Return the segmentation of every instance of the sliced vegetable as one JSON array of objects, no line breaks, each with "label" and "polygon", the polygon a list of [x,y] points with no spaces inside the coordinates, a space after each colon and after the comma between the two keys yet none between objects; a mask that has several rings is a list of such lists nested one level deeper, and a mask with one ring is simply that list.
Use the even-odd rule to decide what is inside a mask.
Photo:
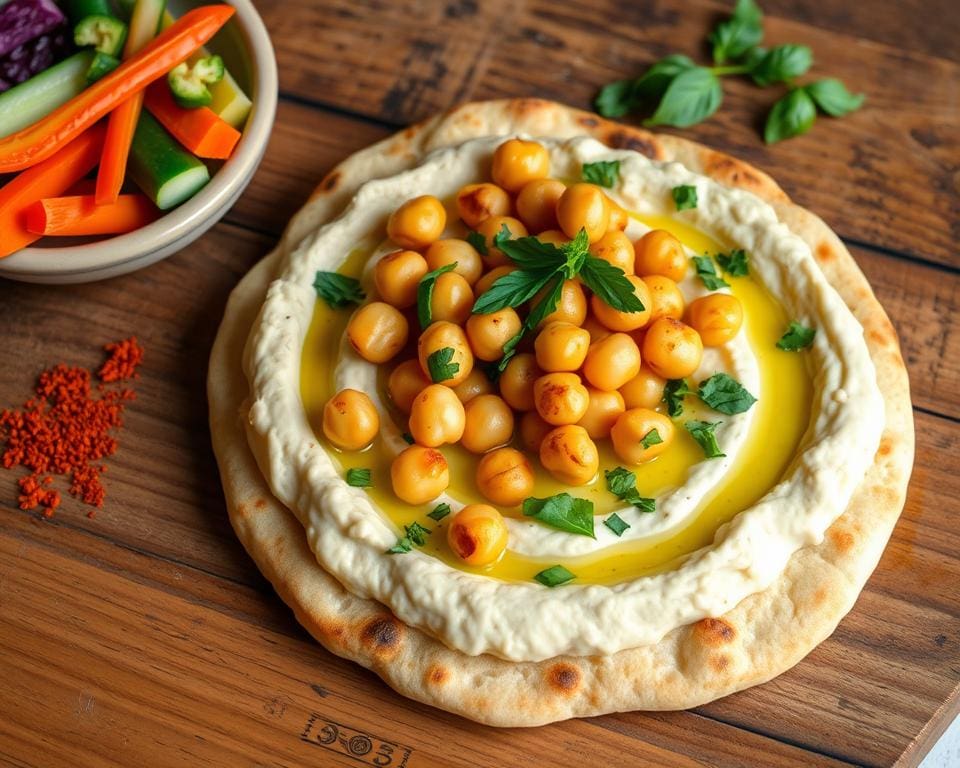
[{"label": "sliced vegetable", "polygon": [[90,16],[113,16],[113,10],[109,0],[65,0],[62,4],[71,24],[75,26]]},{"label": "sliced vegetable", "polygon": [[127,25],[115,17],[107,15],[89,15],[74,27],[74,43],[79,47],[91,46],[100,52],[117,58],[123,50],[124,44],[127,39]]},{"label": "sliced vegetable", "polygon": [[95,52],[93,59],[87,71],[86,76],[87,83],[91,83],[95,82],[111,72],[120,65],[120,60],[113,56],[100,52]]},{"label": "sliced vegetable", "polygon": [[67,142],[75,138],[131,95],[142,90],[200,47],[216,33],[235,12],[229,5],[212,5],[197,8],[187,13],[134,57],[122,63],[118,69],[95,83],[76,98],[56,110],[45,118],[12,135],[0,140],[0,173],[10,173],[28,168],[48,158]]},{"label": "sliced vegetable", "polygon": [[130,158],[130,175],[145,194],[162,210],[168,210],[193,196],[209,179],[209,170],[200,160],[185,151],[148,112],[142,112],[133,139]]},{"label": "sliced vegetable", "polygon": [[46,198],[38,201],[27,208],[24,217],[27,230],[38,235],[77,236],[102,235],[114,235],[133,231],[155,220],[159,215],[159,211],[148,198],[139,193],[120,195],[116,203],[105,205],[96,205],[95,195],[84,195]]},{"label": "sliced vegetable", "polygon": [[65,30],[61,28],[47,35],[43,35],[20,46],[6,56],[0,59],[0,93],[48,69],[73,51],[72,42],[68,37]]},{"label": "sliced vegetable", "polygon": [[50,32],[66,22],[64,14],[52,0],[11,0],[0,7],[0,56],[5,56],[27,42]]},{"label": "sliced vegetable", "polygon": [[93,51],[81,51],[0,95],[0,137],[8,136],[41,119],[83,91],[88,85],[87,74],[95,57]]},{"label": "sliced vegetable", "polygon": [[183,63],[174,68],[168,75],[168,83],[175,100],[182,108],[195,108],[209,105],[212,101],[212,96],[208,86],[221,81],[224,75],[224,68],[222,58],[217,55],[202,57],[193,64]]},{"label": "sliced vegetable", "polygon": [[59,196],[85,176],[96,164],[99,158],[104,134],[104,126],[97,125],[81,135],[42,162],[21,173],[0,189],[0,258],[10,255],[38,239],[40,235],[30,232],[23,220],[24,211],[32,204],[41,199]]},{"label": "sliced vegetable", "polygon": [[240,132],[215,114],[211,109],[204,107],[185,109],[176,103],[169,88],[161,81],[154,84],[147,89],[145,103],[148,110],[183,146],[198,157],[212,159],[225,159],[230,156],[241,136]]}]

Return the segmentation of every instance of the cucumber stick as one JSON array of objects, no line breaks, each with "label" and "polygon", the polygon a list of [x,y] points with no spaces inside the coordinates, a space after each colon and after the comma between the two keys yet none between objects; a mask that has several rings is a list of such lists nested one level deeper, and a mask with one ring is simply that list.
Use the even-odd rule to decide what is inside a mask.
[{"label": "cucumber stick", "polygon": [[124,52],[125,58],[135,54],[155,37],[160,28],[166,4],[166,0],[137,0],[134,6],[130,20],[128,36]]},{"label": "cucumber stick", "polygon": [[8,90],[0,95],[0,137],[5,137],[38,121],[77,95],[88,86],[87,74],[95,57],[95,51],[83,50]]},{"label": "cucumber stick", "polygon": [[143,110],[139,118],[132,142],[128,168],[130,176],[145,194],[162,210],[167,210],[187,200],[206,184],[210,177],[208,167],[198,159],[184,150],[147,111]]}]

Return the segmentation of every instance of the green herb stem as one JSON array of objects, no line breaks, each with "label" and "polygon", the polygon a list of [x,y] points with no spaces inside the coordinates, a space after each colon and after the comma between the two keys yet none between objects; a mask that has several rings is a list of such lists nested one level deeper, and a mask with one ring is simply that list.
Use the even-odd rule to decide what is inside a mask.
[{"label": "green herb stem", "polygon": [[737,75],[750,73],[752,68],[747,65],[728,65],[726,66],[714,66],[708,68],[711,73],[718,76]]}]

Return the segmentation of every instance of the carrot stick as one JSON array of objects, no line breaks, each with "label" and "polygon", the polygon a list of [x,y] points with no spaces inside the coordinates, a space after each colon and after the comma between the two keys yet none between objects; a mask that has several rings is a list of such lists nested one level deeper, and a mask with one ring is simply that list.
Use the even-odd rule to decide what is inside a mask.
[{"label": "carrot stick", "polygon": [[65,143],[71,140],[132,95],[161,77],[209,40],[234,13],[234,9],[226,5],[201,6],[190,11],[159,35],[137,54],[52,113],[28,127],[0,140],[0,174],[22,170],[47,159]]},{"label": "carrot stick", "polygon": [[121,234],[135,230],[155,220],[159,215],[159,211],[143,194],[119,194],[117,201],[111,204],[98,204],[94,195],[68,196],[42,199],[28,207],[24,214],[27,230],[39,235],[77,236]]},{"label": "carrot stick", "polygon": [[37,240],[41,236],[28,230],[24,218],[25,210],[37,200],[60,195],[85,176],[98,162],[105,132],[104,125],[95,125],[44,161],[19,174],[0,189],[0,258],[7,256]]},{"label": "carrot stick", "polygon": [[163,81],[152,84],[146,91],[145,103],[148,110],[185,148],[198,157],[212,159],[225,159],[230,156],[241,136],[240,132],[222,119],[208,107],[185,109],[176,103],[168,86]]},{"label": "carrot stick", "polygon": [[96,182],[96,201],[98,205],[109,205],[116,202],[123,184],[132,139],[143,102],[143,91],[130,97],[119,105],[109,115],[106,135]]}]

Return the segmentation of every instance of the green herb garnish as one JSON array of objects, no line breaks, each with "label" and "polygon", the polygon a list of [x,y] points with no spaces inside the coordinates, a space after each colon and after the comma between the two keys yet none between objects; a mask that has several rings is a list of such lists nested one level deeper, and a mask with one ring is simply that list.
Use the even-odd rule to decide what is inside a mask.
[{"label": "green herb garnish", "polygon": [[715,430],[723,422],[709,422],[694,420],[686,421],[684,426],[704,451],[705,457],[709,459],[726,456],[720,449],[716,439]]},{"label": "green herb garnish", "polygon": [[788,329],[777,343],[776,345],[779,349],[787,351],[797,351],[810,345],[814,340],[816,333],[816,329],[806,327],[796,321],[792,321],[789,325]]},{"label": "green herb garnish", "polygon": [[350,486],[363,488],[372,487],[372,471],[368,468],[349,468],[346,473],[346,483]]},{"label": "green herb garnish", "polygon": [[595,538],[594,528],[593,503],[589,500],[571,496],[569,493],[564,492],[544,499],[528,498],[523,502],[522,509],[524,515],[538,520],[550,526],[567,532]]},{"label": "green herb garnish", "polygon": [[776,83],[789,81],[804,74],[809,69],[813,62],[812,50],[807,46],[803,45],[785,44],[773,48],[763,53],[751,68],[750,74],[756,84],[766,86]]},{"label": "green herb garnish", "polygon": [[645,449],[658,444],[662,444],[663,441],[657,429],[655,428],[649,431],[641,440],[641,444]]},{"label": "green herb garnish", "polygon": [[620,160],[614,160],[612,161],[599,161],[591,163],[585,163],[582,168],[582,177],[584,181],[595,184],[607,188],[612,188],[617,182],[619,178]]},{"label": "green herb garnish", "polygon": [[351,304],[359,304],[364,301],[365,295],[358,280],[335,272],[317,271],[313,285],[319,298],[323,299],[331,308],[337,309],[345,307]]},{"label": "green herb garnish", "polygon": [[753,0],[737,0],[732,16],[716,25],[708,38],[712,51],[713,60],[718,64],[723,64],[729,61],[738,59],[761,42],[763,35],[762,22],[763,16],[761,10]]},{"label": "green herb garnish", "polygon": [[451,513],[451,508],[449,504],[445,503],[440,503],[426,516],[438,522],[447,516]]},{"label": "green herb garnish", "polygon": [[453,378],[459,373],[460,367],[459,362],[453,362],[455,351],[452,347],[444,347],[430,354],[427,359],[427,365],[431,380],[435,383],[439,383]]},{"label": "green herb garnish", "polygon": [[677,211],[697,208],[698,202],[697,190],[695,186],[691,185],[683,185],[672,188],[672,195],[675,205]]},{"label": "green herb garnish", "polygon": [[822,112],[834,117],[840,117],[859,108],[865,100],[864,94],[851,94],[840,80],[832,78],[827,78],[806,85],[803,87]]},{"label": "green herb garnish", "polygon": [[470,231],[466,236],[466,241],[479,253],[484,256],[488,255],[488,251],[485,237],[477,231]]},{"label": "green herb garnish", "polygon": [[716,254],[716,259],[720,266],[728,276],[736,277],[740,277],[749,275],[748,257],[746,253],[743,249],[733,249],[728,254],[720,253]]},{"label": "green herb garnish", "polygon": [[558,586],[568,582],[576,578],[576,576],[562,565],[555,565],[540,572],[535,575],[534,579],[543,585],[550,588]]},{"label": "green herb garnish", "polygon": [[804,88],[794,88],[774,104],[769,113],[764,128],[764,141],[769,144],[806,133],[814,124],[816,117],[816,105]]},{"label": "green herb garnish", "polygon": [[693,393],[685,379],[675,379],[666,381],[662,398],[662,402],[667,403],[668,415],[675,418],[681,415],[683,410],[683,401],[684,397]]},{"label": "green herb garnish", "polygon": [[758,400],[742,386],[737,380],[725,373],[717,373],[702,382],[699,388],[699,397],[712,409],[728,415],[738,414],[746,411]]},{"label": "green herb garnish", "polygon": [[454,262],[442,266],[425,274],[418,284],[417,293],[417,314],[421,329],[425,329],[432,323],[432,297],[435,284],[439,276],[455,269],[459,262]]},{"label": "green herb garnish", "polygon": [[619,538],[625,531],[631,527],[628,523],[627,523],[616,513],[612,513],[609,517],[604,520],[604,525],[608,528]]},{"label": "green herb garnish", "polygon": [[410,552],[414,546],[423,546],[426,542],[426,537],[431,534],[431,530],[417,522],[413,522],[410,526],[404,526],[404,536],[398,539],[396,544],[385,552],[388,554],[400,554]]},{"label": "green herb garnish", "polygon": [[608,490],[621,500],[633,505],[642,512],[651,513],[655,511],[655,499],[640,496],[636,486],[636,477],[633,472],[622,467],[618,467],[612,470],[605,470],[604,474],[607,484]]},{"label": "green herb garnish", "polygon": [[706,288],[711,291],[726,287],[730,287],[728,283],[718,276],[715,266],[711,257],[705,255],[692,257],[697,274],[701,279]]}]

